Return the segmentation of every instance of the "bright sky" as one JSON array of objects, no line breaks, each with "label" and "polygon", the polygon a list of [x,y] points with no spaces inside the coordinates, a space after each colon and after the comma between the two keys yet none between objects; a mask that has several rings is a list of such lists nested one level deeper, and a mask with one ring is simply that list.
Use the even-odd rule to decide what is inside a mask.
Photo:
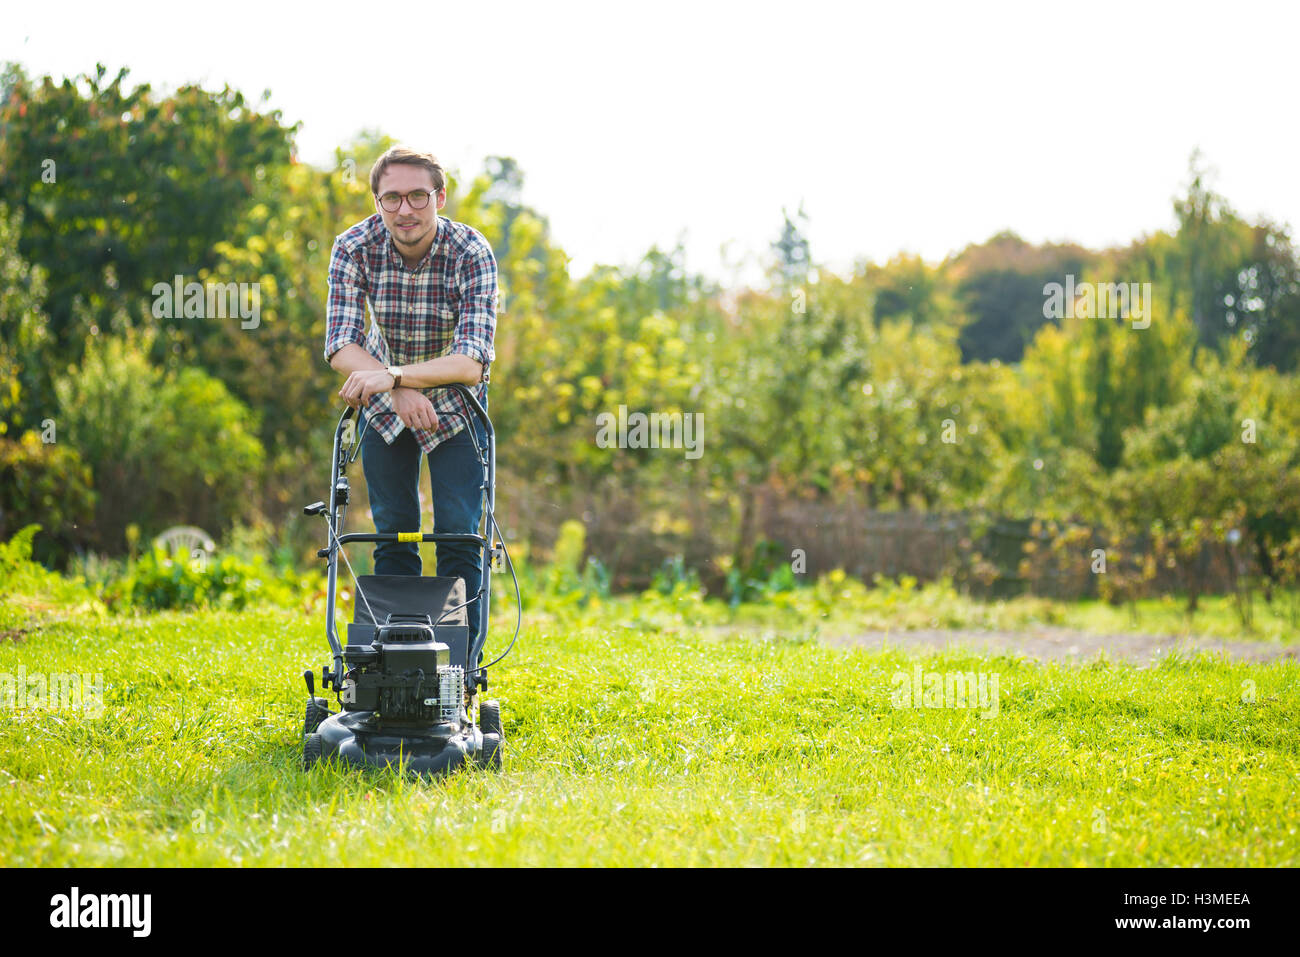
[{"label": "bright sky", "polygon": [[1041,3],[667,2],[642,3],[332,4],[285,5],[234,1],[215,4],[69,2],[19,5],[6,9],[0,60],[17,60],[32,74],[68,75],[129,66],[132,81],[168,90],[187,82],[236,87],[255,101],[266,88],[288,122],[301,121],[300,156],[322,166],[363,127],[377,128],[469,175],[491,154],[515,156],[526,174],[524,199],[550,218],[555,237],[580,273],[596,262],[633,263],[653,244],[687,243],[688,267],[723,279],[750,278],[780,228],[781,207],[805,206],[814,261],[841,270],[865,256],[881,262],[904,249],[934,261],[1007,227],[1033,241],[1075,241],[1098,248],[1171,225],[1170,199],[1185,186],[1188,156],[1198,145],[1218,175],[1214,183],[1240,213],[1300,225],[1299,133],[1295,110],[1300,4],[1238,1],[1228,4],[1110,2],[1054,6]]}]

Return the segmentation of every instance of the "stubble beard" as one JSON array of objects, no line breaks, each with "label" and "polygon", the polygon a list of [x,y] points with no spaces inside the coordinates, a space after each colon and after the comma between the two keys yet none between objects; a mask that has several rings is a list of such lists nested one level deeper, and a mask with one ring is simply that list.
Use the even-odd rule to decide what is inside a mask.
[{"label": "stubble beard", "polygon": [[429,226],[424,232],[412,238],[407,238],[401,235],[400,231],[393,231],[393,238],[398,246],[409,247],[414,247],[419,245],[432,231],[433,227]]}]

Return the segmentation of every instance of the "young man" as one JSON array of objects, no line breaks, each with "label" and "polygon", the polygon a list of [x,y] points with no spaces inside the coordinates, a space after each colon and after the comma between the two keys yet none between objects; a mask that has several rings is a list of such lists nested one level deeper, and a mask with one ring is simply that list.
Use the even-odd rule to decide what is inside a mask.
[{"label": "young man", "polygon": [[[497,264],[488,242],[477,230],[437,215],[446,203],[445,173],[432,155],[394,146],[379,158],[369,175],[376,213],[335,238],[329,267],[325,359],[347,379],[338,393],[352,407],[363,409],[368,424],[362,440],[363,467],[376,529],[379,533],[422,530],[418,493],[421,458],[429,458],[435,533],[476,533],[482,516],[483,471],[467,426],[473,428],[480,448],[485,447],[486,433],[457,394],[435,387],[458,382],[471,386],[486,409],[488,372],[492,360],[497,300]],[[464,578],[467,598],[476,594],[481,584],[481,550],[472,544],[438,543],[437,575]],[[374,552],[376,575],[421,575],[422,563],[416,543],[379,543]],[[471,644],[479,632],[478,601],[468,605]],[[373,318],[368,335],[363,335],[368,301]]]}]

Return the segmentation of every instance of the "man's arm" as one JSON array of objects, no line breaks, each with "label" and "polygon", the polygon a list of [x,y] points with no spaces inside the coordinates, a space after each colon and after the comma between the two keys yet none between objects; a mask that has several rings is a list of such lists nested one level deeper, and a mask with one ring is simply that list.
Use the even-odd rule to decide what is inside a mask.
[{"label": "man's arm", "polygon": [[[365,274],[337,238],[332,249],[328,273],[328,292],[326,306],[326,337],[324,357],[337,371],[349,372],[356,368],[365,368],[358,355],[371,358],[362,345],[364,341],[365,304],[368,286]],[[339,365],[340,357],[346,353],[342,360],[346,367]]]},{"label": "man's arm", "polygon": [[[373,395],[394,389],[394,380],[385,366],[359,346],[349,344],[338,351],[331,359],[331,365],[338,371],[348,373],[348,377],[338,394],[353,407],[366,404]],[[405,388],[418,389],[435,387],[452,383],[478,384],[482,377],[482,365],[465,355],[455,354],[437,358],[420,363],[402,367],[402,388],[395,389],[395,396]]]},{"label": "man's arm", "polygon": [[468,385],[477,385],[482,379],[482,365],[468,356],[460,354],[451,354],[420,363],[402,367],[402,385],[414,388],[427,388],[454,383],[462,383]]},{"label": "man's arm", "polygon": [[332,355],[329,361],[332,368],[341,373],[346,374],[362,371],[382,370],[386,368],[382,363],[368,352],[360,345],[349,342]]},{"label": "man's arm", "polygon": [[480,234],[475,234],[476,239],[471,252],[461,260],[456,271],[455,280],[462,305],[462,313],[458,321],[449,357],[463,357],[469,361],[465,367],[468,372],[478,371],[478,376],[466,384],[474,385],[486,378],[488,369],[495,357],[493,343],[497,321],[498,291],[498,266],[490,246]]}]

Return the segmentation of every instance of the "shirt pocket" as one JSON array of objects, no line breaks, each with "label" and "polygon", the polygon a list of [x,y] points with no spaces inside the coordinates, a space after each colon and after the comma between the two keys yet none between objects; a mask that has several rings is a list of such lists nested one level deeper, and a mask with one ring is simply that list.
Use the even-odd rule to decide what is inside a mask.
[{"label": "shirt pocket", "polygon": [[453,344],[458,316],[456,307],[448,305],[439,305],[436,310],[436,320],[433,325],[432,349],[435,356],[447,355]]}]

